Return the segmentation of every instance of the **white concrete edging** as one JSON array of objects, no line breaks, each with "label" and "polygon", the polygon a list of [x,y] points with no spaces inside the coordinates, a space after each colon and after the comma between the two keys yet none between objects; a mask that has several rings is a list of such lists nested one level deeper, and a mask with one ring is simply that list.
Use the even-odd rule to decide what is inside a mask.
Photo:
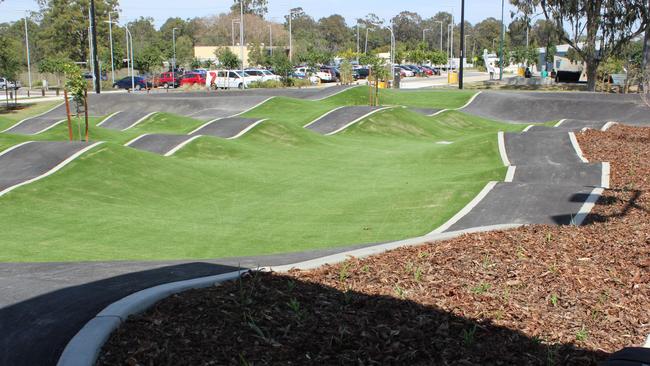
[{"label": "white concrete edging", "polygon": [[618,122],[614,122],[610,121],[611,122],[607,122],[600,130],[604,132],[607,131],[612,127],[615,125],[618,125]]},{"label": "white concrete edging", "polygon": [[52,108],[38,115],[26,118],[18,122],[6,129],[0,132],[6,132],[16,127],[29,120],[41,117],[65,104],[65,102],[58,104]]},{"label": "white concrete edging", "polygon": [[602,188],[609,189],[610,187],[610,183],[611,167],[609,162],[603,162],[602,165],[602,169],[601,186]]},{"label": "white concrete edging", "polygon": [[516,170],[516,168],[518,167],[510,165],[512,166],[508,166],[508,168],[504,182],[510,183],[513,182]]},{"label": "white concrete edging", "polygon": [[[144,311],[159,301],[170,296],[187,290],[210,287],[218,283],[236,279],[248,270],[240,270],[223,274],[164,284],[139,291],[123,298],[107,306],[96,316],[88,322],[84,326],[67,344],[58,361],[56,366],[90,366],[94,365],[104,344],[116,328],[130,316]],[[523,225],[497,225],[441,234],[429,235],[353,250],[320,258],[282,266],[260,268],[260,270],[280,272],[284,272],[294,269],[306,270],[316,268],[326,264],[334,264],[346,261],[351,257],[362,258],[378,254],[402,247],[422,245],[432,242],[452,239],[465,234],[517,228]]]},{"label": "white concrete edging", "polygon": [[589,161],[585,158],[577,140],[576,136],[574,132],[569,132],[569,135],[571,143],[579,159],[584,163],[588,163]]},{"label": "white concrete edging", "polygon": [[505,134],[503,131],[499,131],[498,134],[498,146],[500,155],[504,166],[510,166],[511,164],[508,158],[508,157],[505,144]]},{"label": "white concrete edging", "polygon": [[147,136],[152,135],[148,133],[139,136],[125,143],[124,146],[128,147],[132,144],[141,139]]},{"label": "white concrete edging", "polygon": [[147,119],[153,115],[160,112],[152,112],[148,114],[139,119],[129,126],[121,130],[121,131],[125,131],[130,129],[134,127]]},{"label": "white concrete edging", "polygon": [[572,223],[576,226],[581,226],[601,196],[604,191],[604,188],[595,188],[589,195],[583,204],[577,215],[573,218]]},{"label": "white concrete edging", "polygon": [[173,148],[163,155],[163,156],[167,157],[172,155],[193,141],[203,136],[204,135],[196,135],[194,136],[189,138]]},{"label": "white concrete edging", "polygon": [[318,117],[314,120],[310,122],[303,126],[303,128],[307,128],[313,124],[319,121],[329,115],[347,106],[340,106],[329,111]]},{"label": "white concrete edging", "polygon": [[242,136],[254,128],[261,123],[269,119],[261,119],[259,120],[258,120],[247,127],[234,136],[227,138],[228,139],[236,139]]},{"label": "white concrete edging", "polygon": [[430,233],[429,235],[439,234],[443,233],[469,213],[472,209],[478,205],[497,184],[499,182],[491,181],[480,191],[478,195],[450,219],[442,225]]},{"label": "white concrete edging", "polygon": [[568,119],[562,119],[557,123],[552,127],[559,127]]},{"label": "white concrete edging", "polygon": [[120,113],[122,113],[122,111],[117,111],[109,115],[105,118],[99,123],[95,126],[101,126],[106,122],[116,115]]},{"label": "white concrete edging", "polygon": [[482,94],[482,91],[478,91],[477,93],[472,96],[466,104],[459,108],[453,109],[458,111],[466,108],[474,102],[477,97],[481,94]]}]

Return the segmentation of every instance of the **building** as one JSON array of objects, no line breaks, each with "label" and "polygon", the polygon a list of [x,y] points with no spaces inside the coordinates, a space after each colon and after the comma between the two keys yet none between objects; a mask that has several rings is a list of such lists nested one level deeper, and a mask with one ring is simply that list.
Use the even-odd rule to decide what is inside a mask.
[{"label": "building", "polygon": [[[194,57],[202,62],[210,61],[218,65],[219,61],[215,53],[218,49],[223,48],[228,48],[231,52],[235,54],[241,62],[241,49],[239,45],[233,46],[194,46]],[[258,65],[249,65],[249,51],[248,46],[243,47],[244,67],[256,66]],[[272,46],[273,52],[282,51],[286,51],[284,47]],[[270,48],[261,43],[260,47],[268,54],[271,52]]]}]

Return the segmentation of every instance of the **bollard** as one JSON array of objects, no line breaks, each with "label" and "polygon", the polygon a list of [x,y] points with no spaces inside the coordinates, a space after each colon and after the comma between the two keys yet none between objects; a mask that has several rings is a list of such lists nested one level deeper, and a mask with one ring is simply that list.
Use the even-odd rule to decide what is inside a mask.
[{"label": "bollard", "polygon": [[41,93],[44,98],[45,94],[45,89],[43,88],[42,87],[41,92]]},{"label": "bollard", "polygon": [[57,88],[56,91],[56,96],[58,97],[60,94],[60,89]]}]

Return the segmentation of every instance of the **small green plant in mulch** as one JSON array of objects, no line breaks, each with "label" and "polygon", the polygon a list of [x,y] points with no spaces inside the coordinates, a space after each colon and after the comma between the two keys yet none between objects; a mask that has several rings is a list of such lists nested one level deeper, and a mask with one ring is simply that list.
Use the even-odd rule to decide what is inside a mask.
[{"label": "small green plant in mulch", "polygon": [[420,282],[422,281],[422,275],[423,271],[422,268],[418,267],[417,267],[414,273],[414,280],[419,283]]},{"label": "small green plant in mulch", "polygon": [[401,287],[398,285],[397,284],[394,288],[394,291],[397,296],[402,299],[405,299],[406,295],[406,290]]},{"label": "small green plant in mulch", "polygon": [[552,294],[550,298],[550,300],[551,304],[555,307],[557,307],[559,302],[559,298],[558,298],[557,294]]},{"label": "small green plant in mulch", "polygon": [[584,325],[581,330],[579,330],[576,334],[576,340],[580,342],[583,342],[587,340],[588,336],[588,332],[585,328]]},{"label": "small green plant in mulch", "polygon": [[370,269],[369,265],[364,265],[361,269],[362,272],[367,274],[370,273]]},{"label": "small green plant in mulch", "polygon": [[545,240],[546,244],[550,244],[552,242],[553,238],[553,237],[552,233],[547,233]]},{"label": "small green plant in mulch", "polygon": [[486,283],[481,283],[476,286],[474,286],[471,290],[471,292],[475,294],[480,295],[487,293],[488,291],[491,287],[491,285]]},{"label": "small green plant in mulch", "polygon": [[491,258],[488,254],[487,254],[483,256],[482,263],[482,267],[485,269],[487,269],[493,266],[494,264],[494,263]]},{"label": "small green plant in mulch", "polygon": [[340,266],[338,275],[339,277],[339,282],[345,282],[349,277],[350,262],[346,261]]},{"label": "small green plant in mulch", "polygon": [[463,343],[466,347],[470,347],[474,344],[475,340],[475,336],[477,329],[477,325],[474,325],[471,329],[467,330],[468,329],[463,329],[462,335],[463,339]]}]

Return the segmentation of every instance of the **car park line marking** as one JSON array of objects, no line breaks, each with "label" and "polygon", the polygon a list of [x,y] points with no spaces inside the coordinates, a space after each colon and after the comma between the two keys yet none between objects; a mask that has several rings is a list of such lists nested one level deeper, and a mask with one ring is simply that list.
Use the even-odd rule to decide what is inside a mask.
[{"label": "car park line marking", "polygon": [[483,91],[479,91],[470,98],[470,99],[466,104],[459,108],[454,109],[456,110],[460,110],[464,109],[470,105],[470,104],[474,102],[474,101],[482,92]]},{"label": "car park line marking", "polygon": [[66,119],[61,119],[63,120],[58,121],[51,125],[43,129],[32,134],[30,135],[34,135],[42,133],[47,131],[53,128],[66,121]]},{"label": "car park line marking", "polygon": [[103,143],[103,141],[100,141],[86,147],[75,153],[66,159],[64,160],[48,171],[41,175],[36,177],[22,182],[7,188],[0,192],[0,197],[11,191],[17,188],[28,184],[44,178],[48,176],[53,174],[68,164],[87,151]]},{"label": "car park line marking", "polygon": [[511,165],[509,160],[507,154],[505,143],[505,135],[503,131],[499,131],[498,134],[498,142],[499,152],[504,166],[509,166]]},{"label": "car park line marking", "polygon": [[509,182],[507,183],[513,182],[515,173],[516,171],[516,166],[509,166],[505,177],[504,182]]},{"label": "car park line marking", "polygon": [[335,134],[362,120],[369,117],[374,114],[379,112],[382,111],[393,108],[394,107],[383,107],[385,108],[380,108],[376,110],[370,112],[363,116],[358,118],[355,120],[350,122],[338,129],[332,132],[326,134],[326,136],[330,136]]},{"label": "car park line marking", "polygon": [[609,162],[603,162],[602,165],[602,170],[601,187],[607,189],[611,188],[610,187],[610,183],[611,167]]},{"label": "car park line marking", "polygon": [[124,146],[131,146],[132,144],[145,137],[151,135],[150,133],[146,133],[148,134],[144,134],[137,137],[124,144]]},{"label": "car park line marking", "polygon": [[616,122],[609,121],[611,122],[607,122],[601,129],[601,131],[608,131],[612,126],[619,124]]},{"label": "car park line marking", "polygon": [[110,119],[116,115],[122,112],[123,111],[118,111],[109,115],[99,123],[95,126],[100,126],[102,125]]},{"label": "car park line marking", "polygon": [[171,156],[172,155],[187,145],[200,137],[204,136],[202,135],[196,135],[192,137],[183,142],[164,154],[165,157]]},{"label": "car park line marking", "polygon": [[450,219],[442,225],[433,231],[427,235],[438,234],[443,233],[469,213],[473,209],[487,196],[490,191],[492,191],[497,184],[498,183],[494,181],[490,181],[486,185],[473,200],[469,202],[466,206]]},{"label": "car park line marking", "polygon": [[65,104],[65,102],[58,104],[54,107],[42,113],[35,116],[29,117],[22,120],[13,125],[6,129],[0,132],[5,132],[10,130],[16,127],[29,120],[41,117],[46,114],[52,111]]},{"label": "car park line marking", "polygon": [[124,131],[128,130],[142,122],[158,112],[152,112],[144,116],[135,122],[131,125],[121,130]]},{"label": "car park line marking", "polygon": [[243,111],[228,117],[229,118],[236,117],[244,114],[258,107],[275,98],[277,97],[273,96],[272,96],[253,106]]},{"label": "car park line marking", "polygon": [[18,148],[24,145],[34,142],[35,141],[25,141],[27,142],[23,142],[10,147],[1,152],[0,153],[0,157],[8,153],[13,150]]},{"label": "car park line marking", "polygon": [[303,128],[307,128],[313,124],[319,121],[330,114],[345,107],[346,106],[340,106],[342,107],[338,107],[331,110],[322,115],[311,122],[310,122],[303,126]]},{"label": "car park line marking", "polygon": [[229,139],[235,139],[240,137],[264,121],[269,120],[267,119],[262,119],[260,120],[259,120],[250,125],[241,131],[236,135],[232,137],[226,138]]},{"label": "car park line marking", "polygon": [[536,125],[530,125],[526,127],[522,132],[523,133],[527,132],[535,126]]},{"label": "car park line marking", "polygon": [[577,140],[575,133],[571,132],[569,132],[569,136],[571,141],[571,143],[576,153],[580,159],[583,163],[588,163],[589,161],[585,158]]},{"label": "car park line marking", "polygon": [[580,210],[577,214],[573,219],[573,223],[577,226],[581,226],[603,193],[605,188],[595,188],[589,195],[583,204]]},{"label": "car park line marking", "polygon": [[552,127],[559,127],[568,119],[562,119],[557,123]]}]

